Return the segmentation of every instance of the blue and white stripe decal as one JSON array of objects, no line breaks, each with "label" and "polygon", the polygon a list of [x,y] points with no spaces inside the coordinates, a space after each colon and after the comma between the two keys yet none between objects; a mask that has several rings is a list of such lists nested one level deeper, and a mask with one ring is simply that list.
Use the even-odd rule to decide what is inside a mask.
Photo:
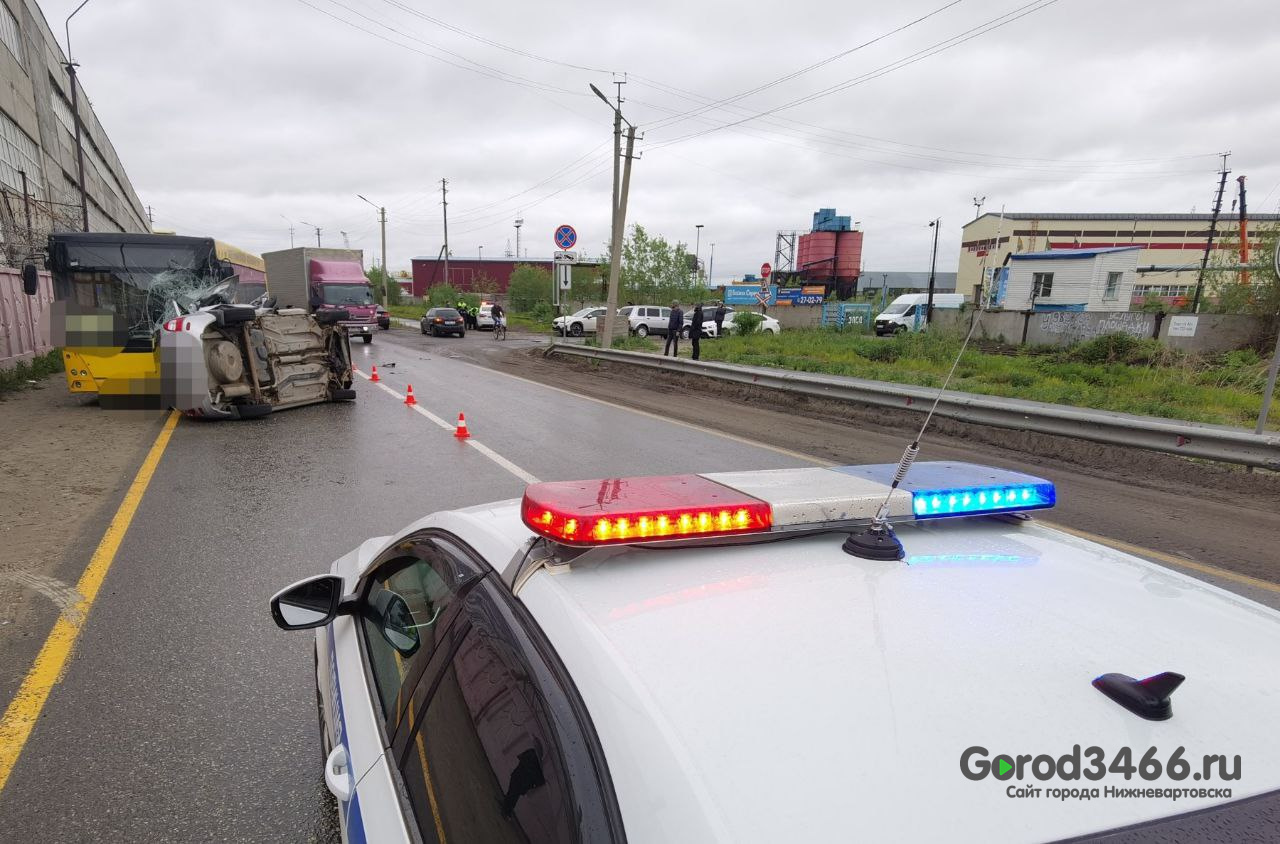
[{"label": "blue and white stripe decal", "polygon": [[335,744],[339,743],[345,748],[348,762],[348,776],[352,778],[353,785],[351,801],[339,801],[340,814],[343,818],[347,841],[351,844],[366,844],[367,840],[360,808],[357,784],[353,775],[354,763],[351,748],[349,744],[336,657],[336,645],[332,622],[327,627],[331,678],[330,683],[331,698],[338,715],[335,725],[338,729]]}]

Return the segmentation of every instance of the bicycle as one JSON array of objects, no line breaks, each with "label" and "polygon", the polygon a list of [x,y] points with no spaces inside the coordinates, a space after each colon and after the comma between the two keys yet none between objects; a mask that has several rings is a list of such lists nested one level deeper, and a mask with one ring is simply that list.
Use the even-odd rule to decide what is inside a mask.
[{"label": "bicycle", "polygon": [[493,333],[494,340],[499,340],[501,341],[507,339],[507,328],[505,324],[505,320],[495,322]]}]

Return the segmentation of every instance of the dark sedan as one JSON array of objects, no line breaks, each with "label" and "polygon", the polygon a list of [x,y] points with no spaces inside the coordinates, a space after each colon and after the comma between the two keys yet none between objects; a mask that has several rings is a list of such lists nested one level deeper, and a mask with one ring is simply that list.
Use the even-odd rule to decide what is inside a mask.
[{"label": "dark sedan", "polygon": [[422,333],[437,336],[445,334],[455,334],[460,337],[465,337],[465,322],[461,314],[454,308],[432,308],[423,316],[420,325]]}]

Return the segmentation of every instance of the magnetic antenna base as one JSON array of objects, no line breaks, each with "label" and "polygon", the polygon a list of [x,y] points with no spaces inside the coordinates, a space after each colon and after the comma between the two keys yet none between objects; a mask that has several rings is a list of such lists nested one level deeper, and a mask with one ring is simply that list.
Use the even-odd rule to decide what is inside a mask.
[{"label": "magnetic antenna base", "polygon": [[864,559],[880,561],[895,561],[902,560],[905,554],[902,544],[888,526],[869,526],[850,533],[842,545],[842,550],[851,555]]}]

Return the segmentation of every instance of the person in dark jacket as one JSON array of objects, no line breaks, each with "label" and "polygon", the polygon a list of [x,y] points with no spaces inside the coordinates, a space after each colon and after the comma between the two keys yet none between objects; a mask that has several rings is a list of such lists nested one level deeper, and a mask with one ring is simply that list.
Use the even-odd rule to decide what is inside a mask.
[{"label": "person in dark jacket", "polygon": [[727,310],[723,302],[718,303],[714,311],[714,321],[716,328],[716,337],[723,337],[723,325]]},{"label": "person in dark jacket", "polygon": [[684,321],[684,314],[677,301],[672,301],[671,309],[667,327],[667,337],[663,355],[666,356],[670,350],[672,356],[678,356],[678,344]]},{"label": "person in dark jacket", "polygon": [[690,333],[690,337],[692,345],[692,360],[698,360],[700,356],[700,341],[703,331],[704,313],[702,305],[699,301],[694,306],[691,317]]}]

